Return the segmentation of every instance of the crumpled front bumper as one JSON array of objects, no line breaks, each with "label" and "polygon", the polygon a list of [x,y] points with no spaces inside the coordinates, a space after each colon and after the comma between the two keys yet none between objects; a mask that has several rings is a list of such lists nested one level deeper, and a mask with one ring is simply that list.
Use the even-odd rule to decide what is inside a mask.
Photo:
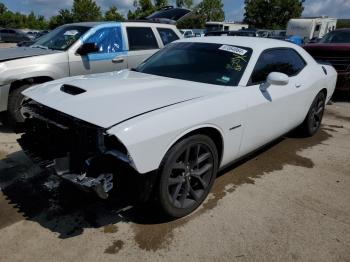
[{"label": "crumpled front bumper", "polygon": [[113,188],[114,184],[113,183],[114,175],[111,173],[102,173],[97,177],[89,177],[85,174],[76,174],[70,173],[69,168],[69,157],[59,158],[54,160],[53,167],[56,175],[69,182],[81,188],[86,191],[94,191],[99,197],[103,199],[108,199],[109,193]]}]

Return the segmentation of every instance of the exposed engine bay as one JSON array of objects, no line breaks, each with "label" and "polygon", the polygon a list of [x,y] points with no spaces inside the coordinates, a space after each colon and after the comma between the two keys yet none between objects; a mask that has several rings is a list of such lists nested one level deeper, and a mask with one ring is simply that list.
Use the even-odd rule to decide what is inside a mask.
[{"label": "exposed engine bay", "polygon": [[77,185],[86,190],[92,190],[96,192],[98,196],[104,199],[108,198],[108,194],[113,188],[113,178],[118,168],[118,163],[132,164],[125,147],[116,137],[108,135],[105,129],[80,120],[62,113],[31,100],[24,103],[21,110],[26,119],[24,128],[25,132],[18,141],[25,152],[34,162],[44,169],[48,169],[63,178]]}]

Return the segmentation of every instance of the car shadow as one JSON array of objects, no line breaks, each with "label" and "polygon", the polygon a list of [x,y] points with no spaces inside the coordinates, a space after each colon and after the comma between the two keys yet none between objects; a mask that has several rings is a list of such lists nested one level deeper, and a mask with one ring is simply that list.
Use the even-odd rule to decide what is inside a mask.
[{"label": "car shadow", "polygon": [[[167,223],[174,220],[160,213],[155,202],[144,204],[137,201],[139,191],[133,189],[133,181],[135,181],[133,175],[122,184],[109,200],[104,200],[100,199],[93,193],[85,192],[53,175],[47,172],[33,166],[24,153],[20,151],[9,155],[4,159],[0,161],[4,163],[11,163],[11,166],[0,168],[0,199],[2,193],[8,206],[14,210],[9,215],[16,215],[20,214],[24,219],[36,222],[51,231],[57,233],[59,238],[65,239],[81,235],[86,228],[102,228],[107,225],[114,224],[121,222],[130,222],[142,225],[151,225]],[[247,157],[227,167],[223,170],[219,172],[218,177],[222,176],[227,172],[248,161],[281,141],[281,139],[259,150]],[[5,215],[0,215],[0,229],[9,224],[4,220],[12,220]],[[0,213],[4,212],[1,208],[0,204]]]},{"label": "car shadow", "polygon": [[[108,225],[123,222],[127,223],[131,222],[140,225],[154,225],[167,223],[173,220],[160,213],[155,203],[143,204],[139,202],[139,192],[135,183],[136,179],[135,174],[124,173],[121,178],[115,182],[117,190],[109,200],[101,200],[95,194],[82,191],[57,177],[33,166],[22,151],[5,156],[0,162],[0,229],[9,225],[9,221],[19,221],[10,217],[20,215],[24,219],[36,222],[51,231],[57,233],[59,238],[65,239],[77,236],[83,233],[86,228],[102,228]],[[293,132],[284,137],[280,138],[221,170],[218,175],[218,180],[225,180],[226,174],[243,166],[248,162],[270,150],[274,147],[278,147],[287,140],[289,144],[300,143],[300,145],[294,146],[296,151],[304,147],[303,142],[297,142],[292,139],[300,136]],[[241,175],[241,182],[235,184],[250,183],[250,173]],[[312,142],[306,142],[307,146],[318,143],[324,139],[322,133]],[[263,173],[266,167],[261,166],[258,173]],[[10,209],[9,215],[3,214]]]},{"label": "car shadow", "polygon": [[3,120],[0,116],[0,133],[13,133],[13,131],[10,127],[6,122],[7,121]]},{"label": "car shadow", "polygon": [[[123,181],[119,188],[108,201],[100,199],[92,193],[85,192],[53,175],[33,166],[21,151],[7,156],[0,161],[0,225],[0,229],[8,225],[8,221],[18,222],[12,219],[5,214],[1,214],[5,211],[1,209],[5,207],[1,202],[6,202],[5,210],[14,209],[8,215],[20,216],[24,219],[36,222],[53,232],[58,233],[58,237],[64,239],[76,236],[82,234],[85,228],[99,228],[111,224],[115,224],[119,222],[131,222],[143,224],[154,224],[172,221],[161,214],[160,214],[154,204],[141,204],[136,201],[138,192],[132,188],[135,180],[132,175],[127,181]],[[2,193],[4,200],[1,200]]]}]

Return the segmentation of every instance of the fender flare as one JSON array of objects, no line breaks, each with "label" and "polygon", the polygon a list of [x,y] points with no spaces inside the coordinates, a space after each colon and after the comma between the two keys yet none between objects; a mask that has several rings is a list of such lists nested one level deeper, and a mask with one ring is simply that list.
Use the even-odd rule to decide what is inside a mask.
[{"label": "fender flare", "polygon": [[[216,130],[220,135],[221,137],[222,145],[221,152],[218,152],[220,161],[221,162],[223,154],[224,154],[224,146],[225,148],[224,141],[224,134],[223,130],[219,127],[213,124],[202,124],[200,125],[194,126],[182,132],[177,136],[173,139],[172,139],[171,143],[169,143],[165,151],[164,153],[163,151],[163,158],[170,149],[178,142],[182,139],[190,134],[202,129],[208,128]],[[162,161],[161,159],[160,163]]]}]

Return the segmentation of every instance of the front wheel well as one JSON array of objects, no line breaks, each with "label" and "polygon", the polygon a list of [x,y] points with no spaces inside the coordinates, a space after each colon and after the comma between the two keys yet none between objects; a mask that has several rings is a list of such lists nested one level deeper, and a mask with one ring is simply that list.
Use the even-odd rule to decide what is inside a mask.
[{"label": "front wheel well", "polygon": [[217,128],[209,127],[204,127],[192,131],[186,134],[173,144],[175,144],[185,138],[195,135],[205,135],[212,139],[216,147],[218,154],[219,164],[220,164],[222,159],[224,146],[223,143],[223,138],[221,132],[216,129]]},{"label": "front wheel well", "polygon": [[324,88],[319,92],[322,92],[325,96],[327,99],[327,90],[328,89]]},{"label": "front wheel well", "polygon": [[11,83],[10,88],[10,93],[17,88],[22,86],[24,85],[31,84],[29,85],[35,84],[39,84],[54,80],[53,78],[46,76],[38,76],[40,77],[35,77],[18,80],[15,81]]}]

